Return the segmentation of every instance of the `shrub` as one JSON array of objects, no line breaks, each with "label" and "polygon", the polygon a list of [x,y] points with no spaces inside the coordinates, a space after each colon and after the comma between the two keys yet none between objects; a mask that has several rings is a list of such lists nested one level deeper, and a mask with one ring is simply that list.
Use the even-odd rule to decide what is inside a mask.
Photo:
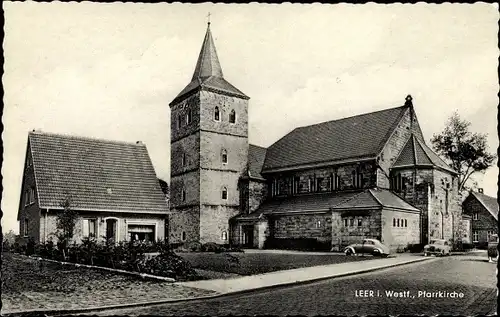
[{"label": "shrub", "polygon": [[331,248],[331,243],[328,241],[319,241],[314,238],[268,238],[264,244],[264,248],[269,249],[282,249],[291,250],[314,251],[329,251]]},{"label": "shrub", "polygon": [[166,277],[173,278],[177,280],[194,280],[199,279],[199,277],[195,270],[191,267],[190,263],[186,261],[183,258],[171,252],[169,253],[162,253],[148,260],[141,262],[141,271],[149,274]]},{"label": "shrub", "polygon": [[192,241],[194,242],[190,242],[185,246],[185,250],[186,249],[191,252],[198,252],[202,251],[202,244],[200,242]]},{"label": "shrub", "polygon": [[213,242],[208,242],[204,244],[203,244],[201,248],[201,251],[207,252],[211,252],[220,253],[224,251],[224,247],[223,246]]}]

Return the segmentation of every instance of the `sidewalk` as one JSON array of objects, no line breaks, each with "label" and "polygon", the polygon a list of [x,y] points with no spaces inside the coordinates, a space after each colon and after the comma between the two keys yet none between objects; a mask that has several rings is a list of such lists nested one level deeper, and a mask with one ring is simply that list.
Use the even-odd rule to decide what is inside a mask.
[{"label": "sidewalk", "polygon": [[363,273],[385,268],[417,262],[435,259],[430,257],[420,257],[407,254],[397,255],[399,256],[382,259],[378,258],[370,260],[327,265],[296,269],[275,272],[256,275],[239,277],[227,279],[219,279],[185,282],[179,282],[174,284],[205,290],[213,291],[223,295],[249,291],[257,289],[268,288],[293,284],[297,284],[325,279]]}]

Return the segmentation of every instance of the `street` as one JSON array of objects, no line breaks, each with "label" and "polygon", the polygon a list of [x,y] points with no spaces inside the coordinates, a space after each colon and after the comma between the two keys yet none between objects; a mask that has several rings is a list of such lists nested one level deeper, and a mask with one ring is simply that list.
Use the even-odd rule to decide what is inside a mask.
[{"label": "street", "polygon": [[488,263],[486,256],[463,255],[430,259],[432,260],[347,277],[331,279],[307,284],[284,287],[239,294],[208,300],[200,300],[171,304],[166,304],[147,307],[103,311],[96,314],[100,315],[226,315],[324,315],[328,314],[343,315],[417,315],[421,314],[430,315],[443,314],[464,315],[495,314],[497,306],[496,264]]}]

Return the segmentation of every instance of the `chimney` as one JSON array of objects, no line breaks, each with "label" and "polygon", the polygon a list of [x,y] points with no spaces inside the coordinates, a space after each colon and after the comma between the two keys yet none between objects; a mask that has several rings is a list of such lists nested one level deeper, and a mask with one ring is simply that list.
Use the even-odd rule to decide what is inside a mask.
[{"label": "chimney", "polygon": [[484,194],[483,193],[483,188],[478,188],[478,193]]},{"label": "chimney", "polygon": [[136,144],[141,145],[143,144],[142,141],[136,141]]}]

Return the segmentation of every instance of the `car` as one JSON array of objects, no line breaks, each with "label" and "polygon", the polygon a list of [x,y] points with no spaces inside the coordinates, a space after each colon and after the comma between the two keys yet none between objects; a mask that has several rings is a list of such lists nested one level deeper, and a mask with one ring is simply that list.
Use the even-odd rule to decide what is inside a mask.
[{"label": "car", "polygon": [[449,241],[442,239],[434,239],[430,241],[430,243],[424,246],[424,256],[435,255],[443,256],[446,255],[450,255],[451,253],[451,246],[449,242]]},{"label": "car", "polygon": [[495,234],[491,236],[488,242],[488,254],[489,262],[499,261],[498,260],[498,256],[499,258],[498,251],[498,236],[499,235]]},{"label": "car", "polygon": [[390,251],[389,248],[376,239],[363,239],[362,243],[348,245],[344,250],[345,255],[365,254],[370,254],[374,256],[386,257],[390,255]]}]

